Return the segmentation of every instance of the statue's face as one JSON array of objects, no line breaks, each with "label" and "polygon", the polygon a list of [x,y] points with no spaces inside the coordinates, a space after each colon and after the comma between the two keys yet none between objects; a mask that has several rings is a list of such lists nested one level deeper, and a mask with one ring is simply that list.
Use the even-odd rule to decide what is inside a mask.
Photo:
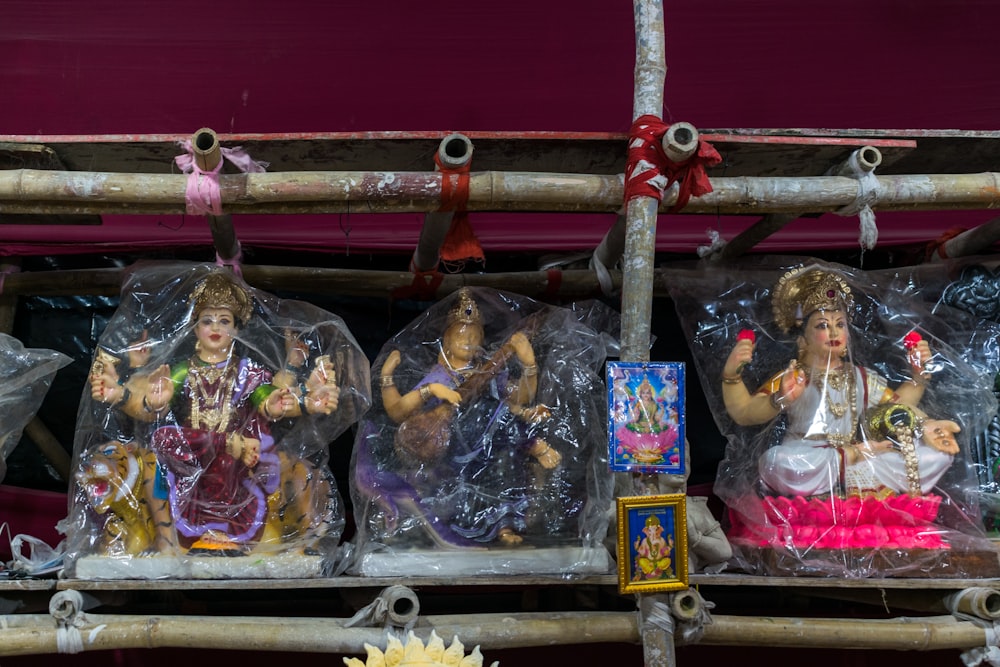
[{"label": "statue's face", "polygon": [[222,357],[228,355],[232,344],[236,329],[236,320],[231,310],[227,308],[206,308],[201,311],[195,326],[195,334],[199,344],[199,354],[206,360],[210,360],[214,357]]},{"label": "statue's face", "polygon": [[807,360],[815,364],[825,364],[831,359],[839,359],[846,354],[849,340],[849,334],[848,321],[843,311],[829,311],[819,310],[810,315],[805,324],[802,335]]},{"label": "statue's face", "polygon": [[455,323],[448,328],[444,335],[443,342],[443,349],[450,362],[457,367],[465,366],[472,362],[481,350],[484,334],[481,326],[475,324]]}]

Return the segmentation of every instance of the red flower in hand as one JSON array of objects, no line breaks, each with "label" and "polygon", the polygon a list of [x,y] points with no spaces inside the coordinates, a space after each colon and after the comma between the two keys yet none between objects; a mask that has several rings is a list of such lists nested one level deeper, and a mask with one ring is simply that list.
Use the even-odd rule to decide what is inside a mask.
[{"label": "red flower in hand", "polygon": [[912,331],[906,335],[903,340],[903,345],[906,350],[911,350],[917,347],[918,343],[922,340],[922,336],[916,331]]},{"label": "red flower in hand", "polygon": [[755,342],[755,334],[753,330],[749,329],[742,329],[737,336],[737,341],[746,339],[753,343]]}]

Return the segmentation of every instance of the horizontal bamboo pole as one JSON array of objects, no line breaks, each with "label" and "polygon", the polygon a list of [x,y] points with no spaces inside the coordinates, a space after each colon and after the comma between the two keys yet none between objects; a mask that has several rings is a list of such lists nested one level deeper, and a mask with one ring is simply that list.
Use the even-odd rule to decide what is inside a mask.
[{"label": "horizontal bamboo pole", "polygon": [[[282,214],[363,212],[433,212],[440,204],[441,174],[433,172],[279,172],[220,176],[224,213],[271,213]],[[21,169],[0,171],[0,214],[184,214],[185,175],[50,171]],[[479,172],[470,175],[468,210],[611,212],[619,210],[623,198],[622,176],[516,172]],[[713,192],[690,200],[683,212],[699,214],[746,214],[832,212],[854,203],[858,191],[856,179],[841,176],[712,178]],[[884,175],[878,177],[880,188],[874,210],[939,210],[1000,208],[1000,173],[990,172],[974,174]],[[677,184],[664,196],[661,212],[676,203]]]},{"label": "horizontal bamboo pole", "polygon": [[709,645],[893,650],[917,650],[968,649],[985,646],[987,641],[985,629],[971,622],[959,621],[950,616],[938,617],[887,619],[794,618],[713,616],[713,623],[706,626],[701,643]]},{"label": "horizontal bamboo pole", "polygon": [[[256,287],[269,290],[293,290],[308,293],[333,293],[350,296],[390,297],[394,290],[412,285],[415,276],[408,272],[251,265],[242,265],[242,273],[247,282]],[[439,299],[465,286],[485,286],[535,297],[581,298],[599,295],[600,289],[596,273],[588,270],[568,270],[560,272],[558,288],[550,284],[550,274],[546,271],[516,272],[485,274],[445,274],[432,298]],[[24,296],[59,296],[80,295],[115,296],[120,293],[122,279],[128,269],[104,268],[14,273],[6,277],[4,286],[5,294]],[[620,289],[621,272],[611,272],[612,282]]]},{"label": "horizontal bamboo pole", "polygon": [[[385,631],[380,628],[343,627],[343,620],[316,618],[284,618],[277,624],[273,618],[173,616],[134,616],[86,614],[80,633],[84,651],[141,648],[185,647],[189,648],[365,654],[364,643],[385,646]],[[635,613],[600,613],[570,612],[538,614],[471,614],[425,617],[418,620],[414,632],[426,642],[432,629],[447,642],[455,635],[470,649],[477,644],[484,650],[555,645],[618,642],[637,643],[639,638]],[[50,616],[38,614],[0,616],[0,656],[58,653],[56,621]]]},{"label": "horizontal bamboo pole", "polygon": [[[271,618],[257,617],[139,616],[86,614],[80,633],[84,651],[120,649],[173,647],[364,654],[363,643],[384,646],[384,630],[374,628],[343,627],[343,619],[307,618],[284,618],[279,625]],[[722,616],[713,616],[710,624],[705,625],[701,644],[755,647],[790,647],[886,650],[919,650],[970,649],[987,645],[986,631],[976,624],[951,617],[876,619],[852,619]],[[470,614],[419,617],[413,632],[426,642],[432,630],[447,641],[455,635],[469,648],[478,645],[484,650],[598,643],[639,643],[638,616],[633,612],[569,612],[565,613]],[[0,617],[0,656],[58,653],[56,622],[51,616],[40,614],[19,614]]]}]

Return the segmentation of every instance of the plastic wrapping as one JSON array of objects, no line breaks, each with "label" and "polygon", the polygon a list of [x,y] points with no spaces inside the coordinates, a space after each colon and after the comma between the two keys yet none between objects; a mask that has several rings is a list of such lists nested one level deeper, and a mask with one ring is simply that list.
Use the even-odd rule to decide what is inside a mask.
[{"label": "plastic wrapping", "polygon": [[373,388],[380,396],[359,429],[351,465],[351,486],[357,526],[355,572],[370,576],[607,572],[611,559],[603,544],[612,501],[612,479],[607,465],[606,401],[602,370],[605,357],[616,350],[617,314],[598,303],[570,309],[545,305],[527,298],[486,288],[464,288],[427,310],[388,342],[373,363]]},{"label": "plastic wrapping", "polygon": [[53,379],[58,370],[72,362],[71,358],[57,351],[39,348],[25,348],[18,339],[0,332],[0,431],[0,482],[4,479],[7,470],[6,459],[19,442],[23,430],[36,413],[51,385]]},{"label": "plastic wrapping", "polygon": [[977,508],[977,479],[969,445],[985,428],[996,408],[992,374],[982,372],[985,364],[995,363],[995,340],[968,319],[900,288],[898,276],[869,274],[816,260],[772,257],[731,267],[667,271],[667,278],[710,406],[728,445],[714,488],[727,507],[727,533],[735,552],[730,566],[756,574],[851,576],[997,576],[999,568],[996,551],[985,537]]},{"label": "plastic wrapping", "polygon": [[82,578],[161,578],[298,577],[328,574],[341,556],[338,546],[345,522],[344,509],[329,466],[328,444],[361,417],[370,405],[369,364],[340,317],[305,302],[279,298],[254,289],[228,271],[207,264],[169,263],[137,265],[124,281],[120,306],[101,335],[77,418],[68,517],[61,527],[68,541],[66,575]]}]

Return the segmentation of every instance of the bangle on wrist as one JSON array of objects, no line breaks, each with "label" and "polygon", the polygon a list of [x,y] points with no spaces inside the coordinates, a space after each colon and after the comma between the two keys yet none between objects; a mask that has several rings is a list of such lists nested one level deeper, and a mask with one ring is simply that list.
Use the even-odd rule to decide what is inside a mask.
[{"label": "bangle on wrist", "polygon": [[419,388],[419,395],[422,401],[422,402],[426,403],[430,399],[432,395],[430,390],[429,385],[424,385]]},{"label": "bangle on wrist", "polygon": [[784,411],[786,406],[785,406],[783,398],[779,395],[778,391],[770,394],[769,399],[771,406],[775,409],[780,412]]},{"label": "bangle on wrist", "polygon": [[537,365],[533,363],[533,364],[523,366],[522,372],[525,377],[532,377],[538,375],[538,369]]},{"label": "bangle on wrist", "polygon": [[722,376],[722,380],[724,384],[739,384],[743,382],[742,376],[737,374],[732,376],[723,374]]},{"label": "bangle on wrist", "polygon": [[394,381],[391,375],[387,376],[383,375],[384,376],[380,376],[380,384],[381,388],[386,388],[394,386]]}]

